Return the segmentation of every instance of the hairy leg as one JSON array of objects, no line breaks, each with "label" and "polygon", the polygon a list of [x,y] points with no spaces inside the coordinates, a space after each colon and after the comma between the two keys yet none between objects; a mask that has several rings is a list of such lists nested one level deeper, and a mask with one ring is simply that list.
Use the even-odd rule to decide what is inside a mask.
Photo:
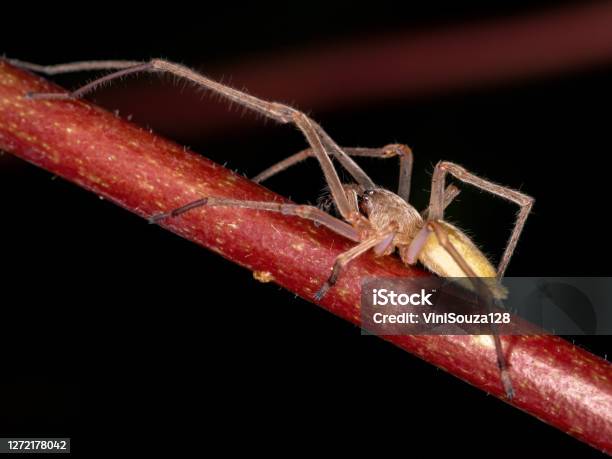
[{"label": "hairy leg", "polygon": [[[399,144],[392,144],[379,148],[366,148],[356,147],[348,148],[342,147],[343,151],[349,156],[354,157],[389,158],[397,155],[400,159],[399,167],[400,171],[399,176],[398,195],[403,198],[408,202],[410,191],[410,186],[413,164],[413,154],[409,147]],[[312,149],[305,149],[273,165],[255,176],[252,180],[259,183],[297,164],[306,159],[314,156]]]},{"label": "hairy leg", "polygon": [[[484,282],[477,276],[449,239],[444,227],[435,221],[429,221],[426,226],[429,231],[433,231],[440,244],[451,256],[469,278],[480,298],[483,298],[490,312],[492,312],[492,304],[494,300],[491,292]],[[496,351],[497,363],[500,373],[502,384],[507,397],[511,400],[514,396],[514,391],[509,373],[508,363],[503,352],[503,348],[496,323],[492,322],[491,329]]]},{"label": "hairy leg", "polygon": [[268,211],[305,218],[327,227],[338,234],[360,243],[342,254],[337,258],[333,266],[331,275],[315,295],[315,300],[320,301],[323,297],[336,282],[342,270],[348,263],[372,248],[376,249],[377,253],[382,253],[392,242],[397,231],[395,227],[386,232],[371,237],[360,242],[360,235],[356,229],[344,222],[335,218],[316,207],[312,206],[290,204],[270,202],[249,201],[224,198],[206,197],[167,212],[155,215],[149,218],[150,223],[157,223],[165,219],[175,217],[192,210],[203,206],[236,207],[255,210]]},{"label": "hairy leg", "polygon": [[442,161],[436,165],[432,179],[431,192],[429,210],[429,219],[434,220],[442,220],[444,211],[444,193],[445,179],[448,172],[461,181],[469,184],[520,205],[520,209],[516,219],[514,227],[497,270],[498,277],[501,278],[504,274],[523,228],[534,202],[533,198],[518,191],[504,186],[499,185],[479,177],[460,166],[450,162]]},{"label": "hairy leg", "polygon": [[[454,200],[460,193],[459,188],[452,184],[447,186],[444,193],[444,209],[446,209]],[[421,213],[423,220],[427,220],[429,217],[430,209],[429,207],[424,210]]]},{"label": "hairy leg", "polygon": [[335,261],[332,269],[332,273],[326,281],[315,295],[315,300],[320,301],[334,284],[336,283],[342,271],[350,261],[352,261],[366,252],[370,249],[375,247],[391,238],[391,242],[397,230],[398,229],[394,228],[383,233],[372,236],[338,256]]},{"label": "hairy leg", "polygon": [[143,63],[139,61],[115,60],[84,61],[60,64],[46,65],[42,65],[15,59],[6,59],[9,63],[21,68],[48,75],[53,75],[86,71],[117,69],[133,67]]},{"label": "hairy leg", "polygon": [[313,206],[270,202],[252,201],[213,197],[207,197],[189,203],[183,206],[164,213],[154,215],[149,218],[150,223],[157,223],[165,219],[175,217],[192,210],[203,206],[234,207],[256,210],[275,212],[285,215],[297,216],[317,223],[327,227],[336,233],[356,242],[359,242],[359,234],[352,226],[330,215],[318,208]]},{"label": "hairy leg", "polygon": [[105,68],[120,70],[99,78],[69,93],[29,94],[31,99],[67,99],[80,97],[94,90],[103,84],[127,75],[142,72],[166,72],[188,80],[212,91],[244,107],[284,124],[293,123],[302,131],[320,164],[337,208],[343,218],[352,223],[357,223],[362,217],[353,212],[344,193],[340,180],[329,157],[330,153],[335,155],[341,163],[363,186],[374,187],[373,183],[367,175],[325,132],[320,126],[303,113],[289,106],[274,102],[268,102],[210,79],[182,65],[159,59],[155,59],[144,63],[137,63],[126,61],[107,61],[97,64],[90,61],[56,66],[35,66],[34,64],[22,63],[22,66],[47,73],[55,73]]}]

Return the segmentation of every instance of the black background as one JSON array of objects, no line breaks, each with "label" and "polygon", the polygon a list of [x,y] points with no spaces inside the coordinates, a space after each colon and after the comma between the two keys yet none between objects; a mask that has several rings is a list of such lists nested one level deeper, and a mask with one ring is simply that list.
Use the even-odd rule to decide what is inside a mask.
[{"label": "black background", "polygon": [[[374,337],[362,337],[358,329],[275,286],[257,283],[250,273],[51,175],[6,155],[0,159],[0,199],[2,203],[2,374],[0,389],[0,434],[27,436],[72,436],[75,450],[109,449],[112,436],[138,435],[132,448],[174,448],[279,450],[291,455],[303,451],[395,450],[405,455],[425,447],[434,455],[471,454],[475,457],[563,452],[570,457],[598,456],[595,450]],[[501,183],[517,187],[536,197],[536,204],[507,275],[610,275],[607,214],[609,193],[607,159],[610,149],[611,64],[590,69],[411,99],[384,100],[379,103],[311,113],[341,145],[378,146],[393,142],[408,143],[416,153],[413,199],[419,209],[426,203],[432,166],[440,159],[452,160]],[[412,28],[426,29],[541,10],[566,2],[536,2],[506,7],[472,3],[446,8],[414,4],[401,10],[382,6],[309,8],[307,4],[249,8],[175,5],[133,7],[83,3],[80,10],[36,7],[6,15],[15,23],[3,28],[0,43],[7,56],[44,63],[101,58],[145,59],[158,56],[222,72],[224,65],[256,56]],[[237,134],[207,132],[176,135],[171,124],[151,125],[153,117],[135,120],[249,176],[305,145],[295,130],[247,120]],[[511,226],[514,207],[466,188],[449,216],[470,231],[487,252],[498,258]],[[300,202],[315,202],[324,184],[315,164],[306,164],[268,182],[271,188]],[[378,183],[395,186],[395,162],[364,162]],[[602,357],[609,351],[609,338],[576,338],[576,342]],[[106,106],[112,87],[91,97],[109,109],[122,108],[120,100]],[[73,88],[90,76],[56,77],[59,83]],[[164,111],[155,104],[153,84],[150,111]],[[204,99],[203,104],[218,104],[220,113],[227,112],[223,104]],[[191,95],[176,88],[178,101]]]}]

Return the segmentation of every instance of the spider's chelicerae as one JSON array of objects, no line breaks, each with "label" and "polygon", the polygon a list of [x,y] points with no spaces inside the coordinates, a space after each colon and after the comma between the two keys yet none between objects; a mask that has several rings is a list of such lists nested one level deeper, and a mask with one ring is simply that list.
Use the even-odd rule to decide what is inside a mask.
[{"label": "spider's chelicerae", "polygon": [[[322,169],[335,206],[343,220],[336,218],[316,207],[303,205],[250,201],[212,197],[205,197],[168,212],[152,216],[152,222],[176,216],[201,206],[228,206],[276,212],[312,220],[353,241],[357,244],[337,258],[327,279],[316,294],[315,299],[320,300],[334,284],[347,264],[370,249],[378,256],[389,255],[397,251],[403,263],[411,265],[418,261],[428,269],[442,277],[502,278],[534,201],[532,198],[516,190],[493,183],[477,176],[456,164],[444,161],[438,162],[433,173],[429,206],[421,214],[408,202],[413,159],[409,147],[393,144],[382,148],[340,148],[319,125],[302,112],[284,104],[265,101],[212,80],[182,65],[158,59],[147,62],[121,61],[92,61],[46,66],[17,61],[10,61],[21,67],[48,74],[54,74],[87,70],[110,69],[114,72],[93,81],[70,93],[29,94],[28,98],[61,100],[80,97],[105,83],[129,74],[140,72],[166,72],[186,79],[221,95],[231,101],[281,123],[293,123],[305,136],[310,148],[294,155],[262,172],[254,180],[259,182],[310,156],[316,157]],[[445,189],[445,178],[449,173],[459,180],[516,203],[520,208],[513,230],[498,267],[494,267],[488,259],[462,231],[444,220],[444,210],[457,194],[459,189],[451,185]],[[383,158],[400,156],[400,179],[397,193],[378,187],[351,157],[364,156]],[[512,398],[513,390],[499,336],[493,331],[501,379],[508,398]],[[352,184],[342,184],[331,160],[333,155],[355,180]],[[493,286],[489,283],[487,287],[491,296],[496,299],[503,299],[505,292],[501,286]]]}]

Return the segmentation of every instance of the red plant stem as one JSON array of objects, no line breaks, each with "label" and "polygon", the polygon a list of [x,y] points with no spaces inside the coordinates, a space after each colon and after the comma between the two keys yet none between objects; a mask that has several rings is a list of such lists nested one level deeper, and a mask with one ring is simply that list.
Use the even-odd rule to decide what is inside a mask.
[{"label": "red plant stem", "polygon": [[[54,101],[28,100],[23,97],[27,91],[41,92],[58,91],[56,86],[0,61],[0,147],[55,174],[59,175],[141,216],[146,216],[173,208],[205,196],[227,197],[252,200],[285,201],[282,197],[228,170],[84,101]],[[327,230],[295,217],[235,208],[203,208],[163,222],[166,228],[255,272],[261,280],[272,280],[309,301],[328,275],[335,257],[352,244]],[[602,450],[612,453],[612,370],[608,362],[553,336],[503,336],[516,393],[513,405]],[[391,336],[387,340],[487,392],[504,397],[493,349],[488,337],[468,336]],[[366,276],[426,276],[424,271],[405,267],[394,257],[375,258],[367,254],[353,263],[319,305],[356,325],[360,320],[360,280]]]}]

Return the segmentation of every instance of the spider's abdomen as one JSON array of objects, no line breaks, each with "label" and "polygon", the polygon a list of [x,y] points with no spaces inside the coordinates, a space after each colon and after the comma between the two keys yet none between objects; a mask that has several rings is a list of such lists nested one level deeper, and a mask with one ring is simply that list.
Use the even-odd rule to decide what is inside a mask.
[{"label": "spider's abdomen", "polygon": [[[496,281],[496,269],[489,260],[475,244],[458,228],[444,221],[437,221],[446,232],[449,240],[477,276],[490,279],[489,284],[495,298],[504,299],[507,295],[507,290]],[[433,231],[428,237],[418,257],[419,261],[430,270],[441,277],[460,278],[468,276],[455,261],[449,253],[439,242]],[[466,280],[465,288],[473,289],[472,283]]]}]

